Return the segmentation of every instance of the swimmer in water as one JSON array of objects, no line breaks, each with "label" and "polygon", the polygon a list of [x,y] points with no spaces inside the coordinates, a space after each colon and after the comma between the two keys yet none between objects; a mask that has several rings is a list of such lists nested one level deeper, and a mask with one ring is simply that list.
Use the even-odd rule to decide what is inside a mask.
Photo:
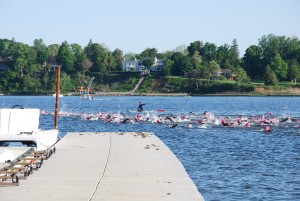
[{"label": "swimmer in water", "polygon": [[187,123],[187,128],[193,128],[192,124],[190,122],[188,125]]},{"label": "swimmer in water", "polygon": [[269,126],[265,126],[264,131],[265,132],[271,132],[271,130]]},{"label": "swimmer in water", "polygon": [[223,118],[221,122],[223,126],[230,126],[230,127],[234,126],[234,122],[226,122],[224,118]]},{"label": "swimmer in water", "polygon": [[237,122],[240,126],[242,123],[242,121],[240,117],[238,119],[237,117]]},{"label": "swimmer in water", "polygon": [[175,125],[170,125],[169,128],[175,128],[179,125],[177,124],[173,124]]}]

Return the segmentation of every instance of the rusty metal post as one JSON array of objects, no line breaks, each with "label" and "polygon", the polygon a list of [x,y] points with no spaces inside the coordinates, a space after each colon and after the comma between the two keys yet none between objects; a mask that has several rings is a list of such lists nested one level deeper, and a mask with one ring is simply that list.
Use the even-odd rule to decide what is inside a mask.
[{"label": "rusty metal post", "polygon": [[58,115],[59,103],[60,87],[60,66],[58,66],[57,69],[57,77],[56,92],[56,97],[55,112],[55,129],[58,129]]}]

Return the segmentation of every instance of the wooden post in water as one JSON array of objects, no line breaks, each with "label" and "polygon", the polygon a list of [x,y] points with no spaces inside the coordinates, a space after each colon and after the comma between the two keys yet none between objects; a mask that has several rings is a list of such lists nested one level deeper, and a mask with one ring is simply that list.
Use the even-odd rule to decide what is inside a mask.
[{"label": "wooden post in water", "polygon": [[55,112],[55,129],[58,129],[58,113],[59,103],[60,87],[60,66],[57,66],[57,77],[56,92],[56,97]]}]

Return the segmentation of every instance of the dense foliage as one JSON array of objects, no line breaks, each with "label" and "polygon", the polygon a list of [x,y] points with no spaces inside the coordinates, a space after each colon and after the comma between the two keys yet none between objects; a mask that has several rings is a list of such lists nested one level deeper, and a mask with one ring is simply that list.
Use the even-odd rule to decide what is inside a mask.
[{"label": "dense foliage", "polygon": [[[240,89],[252,80],[262,80],[267,85],[275,85],[282,81],[295,82],[299,79],[300,67],[300,42],[298,38],[272,35],[260,37],[258,44],[248,47],[244,55],[240,58],[237,40],[233,40],[231,45],[225,44],[218,47],[213,43],[198,41],[191,42],[188,47],[179,47],[175,50],[159,53],[156,48],[148,48],[139,54],[129,53],[125,54],[119,49],[111,51],[103,44],[94,43],[91,39],[86,47],[82,47],[78,44],[70,44],[66,41],[60,44],[45,45],[42,39],[34,39],[33,46],[6,39],[0,39],[0,91],[7,93],[51,93],[55,91],[55,71],[54,64],[62,65],[61,84],[61,92],[77,91],[78,86],[86,86],[93,75],[95,79],[95,84],[99,90],[107,90],[111,89],[117,91],[130,90],[138,80],[136,76],[126,78],[126,73],[117,73],[122,71],[122,60],[127,59],[139,59],[144,66],[149,67],[154,64],[154,57],[166,60],[165,68],[160,72],[160,77],[169,76],[179,76],[185,79],[174,79],[165,77],[163,87],[165,92],[181,92],[202,93],[207,92],[212,93],[225,89]],[[213,81],[216,72],[221,69],[230,69],[235,76],[236,84],[229,84]],[[110,84],[112,77],[123,80],[117,82],[124,87]],[[146,85],[155,88],[155,82],[145,79]],[[148,91],[142,85],[141,91]],[[192,80],[207,80],[201,82]]]}]

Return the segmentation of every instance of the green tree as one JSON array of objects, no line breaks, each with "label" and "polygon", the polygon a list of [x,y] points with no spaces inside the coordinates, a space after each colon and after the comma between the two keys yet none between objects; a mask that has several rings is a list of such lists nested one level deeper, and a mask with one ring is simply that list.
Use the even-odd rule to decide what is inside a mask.
[{"label": "green tree", "polygon": [[292,60],[296,60],[299,64],[300,62],[300,42],[298,38],[296,37],[291,37],[293,38],[287,37],[283,43],[283,45],[282,50],[280,56],[281,54],[282,59],[286,61],[288,63],[294,61]]},{"label": "green tree", "polygon": [[261,64],[262,52],[261,48],[259,46],[253,45],[247,48],[243,58],[243,67],[247,73],[251,78],[262,78],[264,73],[264,71]]},{"label": "green tree", "polygon": [[43,91],[47,91],[49,88],[49,82],[50,80],[49,73],[47,72],[43,74],[41,78],[41,86],[43,90]]},{"label": "green tree", "polygon": [[162,73],[164,76],[168,76],[171,75],[171,68],[173,67],[174,63],[174,61],[169,59],[166,61],[165,67],[162,69]]},{"label": "green tree", "polygon": [[19,72],[13,71],[14,70],[10,70],[8,71],[0,71],[0,89],[1,91],[12,92],[16,92],[17,90],[20,86]]},{"label": "green tree", "polygon": [[274,58],[271,61],[270,66],[272,70],[276,75],[276,77],[280,80],[286,80],[287,78],[288,65],[286,63],[280,56],[279,54],[276,54]]},{"label": "green tree", "polygon": [[143,65],[147,68],[149,69],[152,65],[153,67],[154,62],[154,58],[148,58],[150,57],[143,59],[142,61],[142,65]]},{"label": "green tree", "polygon": [[264,81],[265,85],[276,85],[278,82],[277,78],[275,74],[272,70],[270,66],[268,66],[270,65],[266,66],[265,72],[264,76],[265,74]]},{"label": "green tree", "polygon": [[61,82],[60,89],[61,87],[61,92],[66,92],[75,90],[73,85],[72,82],[70,75],[66,74],[68,73],[62,72],[61,75]]},{"label": "green tree", "polygon": [[41,87],[41,83],[38,78],[37,80],[35,77],[34,77],[27,75],[26,74],[22,80],[22,85],[21,83],[22,89],[22,91],[32,92],[36,92],[41,91],[44,89]]},{"label": "green tree", "polygon": [[192,59],[191,57],[192,61],[193,69],[198,70],[200,69],[202,61],[202,57],[197,50],[192,57]]},{"label": "green tree", "polygon": [[228,44],[224,44],[226,45],[223,45],[219,47],[218,46],[217,53],[217,57],[216,61],[222,68],[231,69],[230,58],[230,46]]},{"label": "green tree", "polygon": [[25,69],[28,65],[28,61],[25,59],[21,57],[19,58],[17,58],[15,64],[15,69],[19,71],[20,73],[20,77],[24,77],[24,67]]},{"label": "green tree", "polygon": [[148,48],[144,50],[138,57],[139,60],[141,60],[142,64],[148,68],[149,68],[154,65],[155,58],[157,54],[157,49],[155,48]]},{"label": "green tree", "polygon": [[70,45],[72,53],[74,56],[74,63],[76,72],[77,72],[82,69],[82,62],[84,58],[84,52],[82,47],[78,44],[75,43]]},{"label": "green tree", "polygon": [[209,69],[208,74],[209,72],[209,77],[215,76],[219,75],[218,74],[221,70],[221,69],[218,63],[214,60],[213,60],[209,62]]},{"label": "green tree", "polygon": [[217,61],[216,60],[217,56],[217,47],[214,43],[210,43],[206,42],[204,46],[200,49],[200,54],[202,57],[204,61],[204,62],[208,63],[213,60]]},{"label": "green tree", "polygon": [[84,50],[87,56],[92,63],[92,66],[90,70],[93,72],[102,74],[103,75],[108,73],[109,57],[110,54],[106,48],[99,44],[95,43],[89,43],[89,44]]},{"label": "green tree", "polygon": [[250,81],[250,79],[247,74],[245,70],[242,68],[238,68],[236,72],[236,81],[238,84],[239,85],[242,83],[246,83]]},{"label": "green tree", "polygon": [[203,62],[202,57],[200,54],[200,49],[201,49],[203,45],[201,41],[196,41],[192,43],[190,43],[190,44],[187,48],[189,54],[188,54],[192,59],[192,61],[193,69],[198,70],[200,70],[200,66],[202,62]]},{"label": "green tree", "polygon": [[122,50],[118,49],[115,49],[112,53],[113,58],[115,62],[115,66],[114,66],[113,70],[118,71],[122,71],[122,64],[123,58],[123,54]]},{"label": "green tree", "polygon": [[43,39],[35,39],[34,42],[33,49],[35,50],[36,54],[36,59],[37,63],[42,65],[47,59],[47,47],[44,43]]},{"label": "green tree", "polygon": [[5,39],[0,39],[0,58],[6,61],[9,59],[10,55],[10,47],[12,43],[12,41]]},{"label": "green tree", "polygon": [[95,46],[93,42],[92,43],[92,39],[91,38],[88,44],[84,49],[85,54],[89,57],[87,58],[91,58],[93,54],[93,50],[94,52],[93,47],[94,46]]},{"label": "green tree", "polygon": [[148,58],[152,58],[156,57],[157,53],[157,49],[155,48],[149,48],[145,49],[139,56],[139,59],[143,60],[144,59]]},{"label": "green tree", "polygon": [[262,53],[263,65],[268,65],[275,56],[277,54],[282,54],[282,46],[284,42],[285,38],[286,37],[278,37],[272,34],[271,34],[267,36],[265,36],[265,35],[260,38],[258,43],[261,49],[262,49]]},{"label": "green tree", "polygon": [[[29,46],[21,43],[16,42],[12,42],[10,46],[9,47],[10,62],[9,63],[10,66],[12,71],[15,71],[19,75],[16,81],[16,82],[21,83],[23,82],[24,76],[29,75],[30,77],[33,72],[34,74],[33,64],[35,63],[36,59],[36,54],[32,47]],[[21,85],[22,84],[18,85],[20,87]]]},{"label": "green tree", "polygon": [[300,76],[299,69],[299,65],[297,65],[297,62],[294,62],[293,64],[289,66],[288,70],[288,74],[287,76],[289,81],[292,83],[294,82],[295,83],[297,82],[297,78],[298,80]]},{"label": "green tree", "polygon": [[210,69],[208,65],[201,65],[200,68],[199,72],[200,70],[200,78],[205,79],[210,79],[212,75]]},{"label": "green tree", "polygon": [[127,52],[129,53],[124,54],[124,60],[129,60],[130,61],[135,60],[137,55],[131,52]]},{"label": "green tree", "polygon": [[177,52],[182,54],[183,55],[188,55],[188,53],[187,46],[185,45],[180,45],[176,47],[173,52]]},{"label": "green tree", "polygon": [[74,66],[75,61],[75,57],[69,44],[65,41],[65,43],[64,41],[60,47],[59,47],[58,51],[57,60],[58,64],[62,65],[62,71],[63,71],[69,74],[75,74],[76,70]]},{"label": "green tree", "polygon": [[239,54],[238,44],[236,39],[233,39],[232,44],[229,51],[229,61],[231,65],[231,69],[239,68],[240,63]]},{"label": "green tree", "polygon": [[49,45],[47,49],[48,49],[47,54],[47,63],[52,64],[50,65],[57,63],[57,57],[59,46],[58,44],[53,44]]},{"label": "green tree", "polygon": [[193,65],[192,60],[189,56],[183,55],[182,53],[176,52],[172,55],[171,59],[174,63],[171,69],[171,74],[174,75],[178,76],[182,76],[189,72],[193,69]]},{"label": "green tree", "polygon": [[188,51],[190,56],[196,55],[194,54],[197,52],[199,53],[200,50],[203,45],[201,41],[195,41],[191,43],[190,44],[187,48]]},{"label": "green tree", "polygon": [[83,71],[86,72],[84,71],[89,71],[93,64],[87,56],[86,53],[83,53],[83,59],[81,63],[82,71]]}]

